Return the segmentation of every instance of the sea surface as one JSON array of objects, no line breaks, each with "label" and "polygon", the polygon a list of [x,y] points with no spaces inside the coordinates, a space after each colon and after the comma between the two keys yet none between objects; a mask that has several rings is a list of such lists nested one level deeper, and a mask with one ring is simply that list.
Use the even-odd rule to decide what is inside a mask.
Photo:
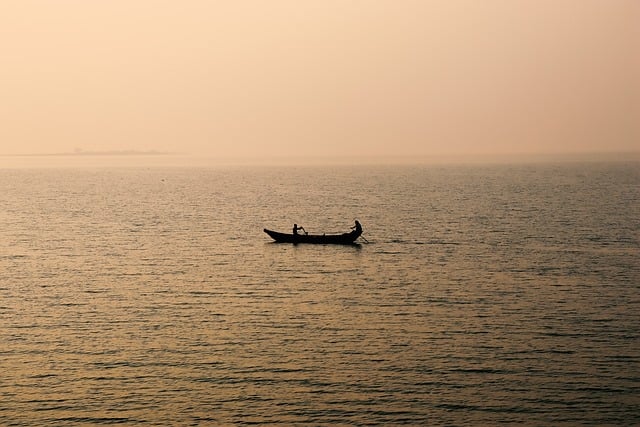
[{"label": "sea surface", "polygon": [[[554,425],[640,425],[640,162],[481,165],[365,166],[225,166],[206,168],[0,168],[0,426],[121,425]],[[358,246],[289,245],[272,243],[262,228],[289,231],[295,221],[311,233],[346,232],[356,218],[364,225],[364,238]]]}]

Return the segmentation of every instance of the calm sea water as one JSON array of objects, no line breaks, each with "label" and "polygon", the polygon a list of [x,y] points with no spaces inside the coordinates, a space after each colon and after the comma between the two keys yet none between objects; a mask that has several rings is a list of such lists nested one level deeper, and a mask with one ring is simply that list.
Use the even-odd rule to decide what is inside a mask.
[{"label": "calm sea water", "polygon": [[[0,170],[0,425],[215,425],[219,424],[350,425],[640,425],[640,163],[570,163],[485,166],[251,167]],[[353,247],[273,244],[261,229],[289,230],[295,221],[311,232],[346,232],[356,217],[362,222],[368,243]]]}]

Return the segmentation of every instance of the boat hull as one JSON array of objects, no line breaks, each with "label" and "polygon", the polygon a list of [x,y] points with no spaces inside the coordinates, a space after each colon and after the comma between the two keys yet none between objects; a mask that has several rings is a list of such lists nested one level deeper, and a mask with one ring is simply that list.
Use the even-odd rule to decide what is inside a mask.
[{"label": "boat hull", "polygon": [[267,234],[278,243],[292,243],[296,244],[300,243],[315,244],[344,244],[342,245],[354,244],[355,240],[360,236],[361,232],[353,231],[349,233],[326,235],[318,235],[298,234],[296,235],[288,233],[282,233],[270,230],[265,228],[264,231]]}]

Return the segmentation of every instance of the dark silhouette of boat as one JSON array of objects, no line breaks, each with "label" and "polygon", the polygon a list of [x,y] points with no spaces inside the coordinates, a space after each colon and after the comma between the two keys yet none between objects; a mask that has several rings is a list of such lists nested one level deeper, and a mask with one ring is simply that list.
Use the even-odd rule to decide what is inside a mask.
[{"label": "dark silhouette of boat", "polygon": [[278,243],[292,243],[296,244],[298,243],[321,244],[341,244],[346,245],[351,244],[355,244],[355,240],[362,234],[362,229],[360,228],[347,233],[339,234],[322,235],[304,234],[299,234],[283,233],[270,230],[265,228],[264,231],[267,234]]}]

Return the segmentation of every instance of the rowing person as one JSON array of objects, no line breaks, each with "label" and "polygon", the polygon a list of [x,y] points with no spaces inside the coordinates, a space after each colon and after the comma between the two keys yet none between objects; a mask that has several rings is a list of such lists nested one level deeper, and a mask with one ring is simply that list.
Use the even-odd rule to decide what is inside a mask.
[{"label": "rowing person", "polygon": [[350,229],[354,230],[359,236],[362,232],[362,227],[358,220],[355,220],[355,225]]},{"label": "rowing person", "polygon": [[306,235],[306,231],[301,225],[299,228],[297,224],[294,224],[293,229],[293,235],[298,235],[298,230],[301,230],[305,232]]}]

